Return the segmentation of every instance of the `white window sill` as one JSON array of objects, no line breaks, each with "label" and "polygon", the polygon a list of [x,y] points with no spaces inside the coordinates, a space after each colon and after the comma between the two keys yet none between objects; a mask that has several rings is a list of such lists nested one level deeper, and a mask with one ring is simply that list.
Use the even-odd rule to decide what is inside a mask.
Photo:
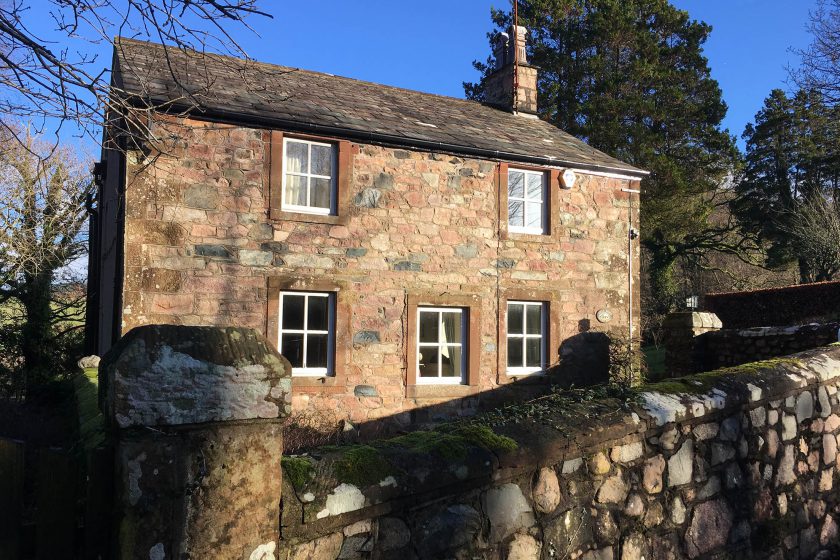
[{"label": "white window sill", "polygon": [[506,375],[510,377],[524,377],[535,376],[544,374],[544,368],[511,368],[506,371]]},{"label": "white window sill", "polygon": [[286,205],[281,206],[281,211],[305,214],[319,215],[324,216],[333,215],[330,209],[314,207]]},{"label": "white window sill", "polygon": [[509,233],[523,234],[532,235],[547,235],[543,228],[522,228],[510,226],[508,228]]},{"label": "white window sill", "polygon": [[461,385],[466,384],[462,378],[443,378],[441,377],[429,378],[417,377],[417,385]]}]

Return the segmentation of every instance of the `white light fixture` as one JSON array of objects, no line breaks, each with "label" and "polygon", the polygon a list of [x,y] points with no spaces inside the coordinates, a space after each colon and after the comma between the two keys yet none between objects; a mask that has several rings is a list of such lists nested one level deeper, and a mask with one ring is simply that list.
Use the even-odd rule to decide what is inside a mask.
[{"label": "white light fixture", "polygon": [[563,173],[561,177],[561,184],[562,188],[566,189],[570,189],[573,187],[576,180],[576,175],[574,171],[570,169],[566,169]]}]

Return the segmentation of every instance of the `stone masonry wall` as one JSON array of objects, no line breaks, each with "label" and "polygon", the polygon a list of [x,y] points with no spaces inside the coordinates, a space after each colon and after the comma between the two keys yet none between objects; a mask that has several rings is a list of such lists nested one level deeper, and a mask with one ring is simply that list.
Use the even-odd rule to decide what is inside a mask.
[{"label": "stone masonry wall", "polygon": [[745,329],[726,329],[703,333],[693,339],[694,347],[695,371],[706,371],[784,355],[836,342],[840,333],[840,322],[816,324],[788,327],[769,327]]},{"label": "stone masonry wall", "polygon": [[[747,558],[796,559],[837,558],[840,509],[838,437],[840,433],[840,347],[835,345],[748,367],[681,379],[643,388],[638,403],[591,402],[533,416],[540,406],[536,401],[508,421],[498,417],[483,431],[452,428],[426,437],[416,434],[363,446],[323,450],[306,457],[286,457],[280,557],[294,559],[429,558],[538,559],[561,558],[603,560]],[[460,433],[465,447],[458,449],[451,438]]]},{"label": "stone masonry wall", "polygon": [[[407,410],[452,401],[455,414],[475,409],[479,393],[510,382],[497,364],[499,301],[509,289],[549,291],[552,307],[562,319],[554,325],[565,356],[573,355],[580,332],[590,329],[627,328],[627,276],[628,194],[620,190],[631,186],[630,181],[583,174],[573,190],[550,189],[558,199],[554,236],[501,235],[497,174],[500,162],[353,143],[351,190],[343,224],[329,224],[292,220],[271,220],[268,215],[268,131],[187,120],[159,121],[153,131],[171,144],[160,155],[129,151],[125,200],[125,270],[122,307],[122,332],[143,324],[243,326],[266,332],[269,278],[330,280],[341,285],[349,314],[347,332],[339,331],[337,344],[348,350],[340,384],[307,387],[295,380],[293,408],[335,413],[357,422],[386,416],[408,423]],[[479,297],[481,305],[479,381],[476,386],[406,392],[406,295],[419,291]],[[601,325],[594,316],[600,308],[611,311],[612,321]],[[551,362],[558,361],[559,348],[551,348]],[[634,297],[638,316],[638,292]]]}]

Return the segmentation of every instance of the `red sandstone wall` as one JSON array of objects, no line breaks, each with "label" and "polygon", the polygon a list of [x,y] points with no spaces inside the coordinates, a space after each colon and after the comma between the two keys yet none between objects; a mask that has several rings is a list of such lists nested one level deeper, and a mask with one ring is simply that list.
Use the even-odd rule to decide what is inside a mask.
[{"label": "red sandstone wall", "polygon": [[[295,381],[294,408],[312,408],[330,412],[345,411],[354,422],[381,417],[461,397],[457,406],[471,408],[476,402],[468,397],[511,381],[498,367],[499,309],[505,295],[519,289],[549,292],[555,345],[572,340],[587,325],[600,330],[627,325],[627,226],[628,195],[621,188],[638,188],[638,183],[584,174],[571,191],[549,188],[558,198],[552,209],[552,233],[543,237],[506,234],[506,210],[499,215],[498,162],[359,144],[352,145],[352,180],[342,225],[268,218],[270,132],[189,121],[157,126],[158,135],[176,138],[163,154],[147,156],[131,151],[127,168],[123,332],[141,324],[237,325],[266,330],[270,278],[336,282],[340,288],[338,343],[344,355],[336,384]],[[406,302],[409,294],[422,293],[478,296],[481,306],[479,379],[477,385],[406,390]],[[358,385],[374,385],[377,397],[353,395]],[[601,325],[594,316],[600,308],[612,311],[613,321]],[[379,342],[357,336],[362,330],[378,334]],[[634,316],[638,317],[638,279],[635,275]],[[549,352],[555,362],[560,355],[557,346]],[[375,208],[364,203],[378,197]],[[639,270],[637,252],[633,270]]]}]

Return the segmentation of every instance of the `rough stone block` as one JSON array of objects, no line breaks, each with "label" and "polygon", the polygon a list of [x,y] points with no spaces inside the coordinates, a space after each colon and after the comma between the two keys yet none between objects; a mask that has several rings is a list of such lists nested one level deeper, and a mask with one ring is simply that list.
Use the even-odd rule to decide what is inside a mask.
[{"label": "rough stone block", "polygon": [[154,325],[135,328],[124,336],[103,358],[100,370],[100,399],[107,419],[120,429],[135,426],[171,426],[209,422],[282,417],[290,412],[291,386],[291,368],[288,362],[278,354],[264,337],[251,329],[232,327],[226,328]]}]

